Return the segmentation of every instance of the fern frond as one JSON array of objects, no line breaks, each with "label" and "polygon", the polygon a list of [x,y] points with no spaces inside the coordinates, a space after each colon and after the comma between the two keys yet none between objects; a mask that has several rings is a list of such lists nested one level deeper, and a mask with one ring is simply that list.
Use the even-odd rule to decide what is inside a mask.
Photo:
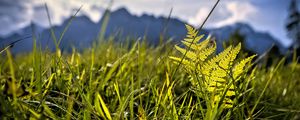
[{"label": "fern frond", "polygon": [[[233,48],[232,46],[231,46],[227,48],[222,52],[216,56],[211,59],[203,65],[202,69],[202,73],[207,76],[209,76],[204,80],[208,81],[205,83],[208,83],[208,91],[210,92],[215,91],[216,93],[214,94],[220,95],[225,94],[225,99],[223,100],[223,104],[228,107],[233,105],[227,104],[230,103],[229,100],[232,101],[230,98],[230,97],[235,95],[234,85],[232,85],[228,86],[229,81],[227,80],[230,72],[230,70],[232,67],[233,62],[238,54],[241,48],[241,44],[240,44]],[[229,87],[229,89],[224,94],[223,91],[228,87]]]},{"label": "fern frond", "polygon": [[218,69],[214,70],[211,72],[211,76],[214,76],[222,78],[222,77],[226,77],[227,75],[227,71],[226,71],[223,69]]},{"label": "fern frond", "polygon": [[174,60],[174,63],[178,64],[182,61],[182,64],[189,69],[191,69],[195,68],[194,64],[188,60],[184,59],[182,60],[182,58],[175,57],[171,56],[168,57],[173,60]]},{"label": "fern frond", "polygon": [[[176,57],[169,57],[176,63],[182,62],[185,67],[191,74],[189,75],[191,83],[195,86],[204,88],[204,92],[207,92],[209,96],[208,96],[213,102],[208,104],[212,108],[216,107],[222,101],[221,105],[225,108],[232,108],[234,99],[237,93],[236,92],[237,85],[233,79],[235,79],[244,72],[244,68],[246,64],[252,60],[254,56],[252,56],[243,60],[234,66],[233,65],[236,58],[239,53],[241,48],[241,43],[234,47],[230,46],[222,52],[215,56],[212,55],[216,50],[216,43],[217,42],[213,41],[213,45],[210,45],[210,37],[208,37],[203,41],[199,43],[199,42],[203,37],[205,35],[197,36],[198,32],[193,26],[186,25],[187,32],[187,36],[182,42],[187,49],[182,48],[178,46],[174,46],[178,51],[184,55],[186,55],[187,59],[180,58]],[[195,81],[201,77],[202,82]],[[195,71],[200,75],[194,73],[189,71]],[[221,100],[221,96],[224,98]]]},{"label": "fern frond", "polygon": [[186,57],[194,61],[195,59],[196,61],[197,57],[196,53],[195,53],[192,51],[191,50],[187,51],[187,50],[180,47],[176,45],[175,48],[176,49],[184,55],[185,53],[186,55]]},{"label": "fern frond", "polygon": [[212,43],[215,44],[211,47],[209,47],[200,51],[199,53],[200,53],[198,57],[201,61],[205,61],[208,57],[209,56],[213,54],[215,52],[216,48],[216,43],[214,42]]},{"label": "fern frond", "polygon": [[233,71],[233,78],[236,79],[237,79],[238,76],[244,72],[244,68],[246,64],[252,60],[256,55],[254,55],[249,57],[245,59],[244,59],[240,62],[234,66]]},{"label": "fern frond", "polygon": [[216,63],[220,61],[220,60],[224,58],[229,54],[230,54],[231,50],[232,50],[232,46],[230,46],[223,51],[217,55],[213,57],[210,61]]},{"label": "fern frond", "polygon": [[176,62],[181,62],[182,60],[182,64],[187,65],[191,65],[192,63],[188,60],[177,57],[170,56],[168,57]]},{"label": "fern frond", "polygon": [[[198,42],[199,50],[201,50],[205,48],[209,45],[209,43],[211,41],[211,36],[208,36],[206,39],[199,43]],[[203,35],[202,35],[203,36]],[[215,42],[215,41],[214,41]],[[215,43],[214,43],[215,44]]]},{"label": "fern frond", "polygon": [[188,38],[195,38],[193,37],[197,36],[198,32],[198,30],[189,25],[186,25],[186,28],[188,32],[187,37]]},{"label": "fern frond", "polygon": [[192,37],[188,36],[190,37],[187,36],[185,39],[184,37],[184,41],[191,43],[199,43],[199,42],[204,36],[205,35],[201,35],[199,36]]},{"label": "fern frond", "polygon": [[184,41],[181,42],[187,47],[191,46],[189,47],[193,50],[199,50],[199,46],[197,46],[197,44],[192,43]]},{"label": "fern frond", "polygon": [[236,58],[236,57],[238,54],[241,48],[241,44],[239,43],[237,46],[230,51],[229,52],[226,56],[227,57],[223,57],[223,58],[220,62],[219,64],[221,68],[222,67],[224,69],[229,69],[230,66],[231,68],[232,63]]}]

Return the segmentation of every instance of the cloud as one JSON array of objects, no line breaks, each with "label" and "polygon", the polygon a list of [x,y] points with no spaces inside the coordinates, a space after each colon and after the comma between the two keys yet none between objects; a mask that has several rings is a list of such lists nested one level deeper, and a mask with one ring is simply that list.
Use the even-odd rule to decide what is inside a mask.
[{"label": "cloud", "polygon": [[196,26],[202,23],[203,22],[210,11],[210,9],[205,7],[200,9],[199,9],[195,17],[190,18],[188,21],[188,23],[192,24],[192,25]]},{"label": "cloud", "polygon": [[[32,0],[32,7],[38,12],[34,12],[38,15],[37,16],[43,16],[39,18],[47,18],[47,14],[45,10],[45,3],[47,4],[49,11],[49,12],[51,16],[51,20],[55,25],[60,24],[66,19],[73,15],[81,6],[83,6],[79,13],[79,15],[85,15],[89,17],[93,22],[98,22],[101,18],[105,9],[103,8],[103,4],[98,6],[92,2],[88,2],[81,0],[48,0],[45,2],[46,1],[36,0]],[[33,19],[34,21],[38,23],[40,21],[44,22],[44,20],[40,20],[39,21],[38,17],[33,17]],[[47,26],[48,23],[40,23],[44,26]],[[42,8],[40,9],[36,9],[37,8]],[[35,19],[38,19],[38,20],[35,21]]]},{"label": "cloud", "polygon": [[143,14],[150,14],[156,16],[166,16],[168,15],[171,8],[174,4],[173,0],[115,0],[114,4],[113,5],[113,10],[115,10],[122,7],[126,7],[129,11],[130,13],[135,15],[140,16]]},{"label": "cloud", "polygon": [[256,8],[248,2],[243,1],[237,2],[239,1],[234,1],[232,2],[228,2],[225,6],[224,11],[228,11],[232,15],[226,19],[216,23],[216,24],[213,26],[218,27],[231,24],[238,22],[244,22],[248,20],[249,20],[249,18],[257,13]]},{"label": "cloud", "polygon": [[[21,28],[26,27],[30,22],[30,18],[26,17],[28,16],[32,16],[33,12],[32,10],[28,9],[29,8],[29,4],[26,3],[26,1],[18,0],[11,0],[13,1],[7,0],[3,0],[1,1],[0,2],[0,35],[3,36],[4,36],[12,32],[12,31],[16,31],[20,29]],[[21,3],[19,4],[13,4],[15,3]]]},{"label": "cloud", "polygon": [[82,4],[83,6],[78,15],[85,15],[89,17],[93,22],[98,22],[101,18],[104,11],[104,5],[108,5],[103,2],[96,2],[99,4],[96,4],[91,0],[88,2],[81,0],[43,0],[0,0],[0,36],[5,37],[17,32],[22,32],[21,29],[26,27],[33,23],[45,28],[49,28],[49,23],[46,10],[44,5],[47,4],[52,24],[53,25],[59,25],[63,23],[67,19],[71,16],[79,9]]},{"label": "cloud", "polygon": [[[257,12],[255,6],[251,5],[251,3],[244,1],[228,1],[224,2],[221,2],[217,8],[215,10],[209,19],[207,26],[210,27],[219,27],[232,24],[238,22],[245,22]],[[199,9],[195,17],[193,17],[188,20],[190,24],[197,25],[199,25],[204,21],[211,9],[210,7],[203,7]]]}]

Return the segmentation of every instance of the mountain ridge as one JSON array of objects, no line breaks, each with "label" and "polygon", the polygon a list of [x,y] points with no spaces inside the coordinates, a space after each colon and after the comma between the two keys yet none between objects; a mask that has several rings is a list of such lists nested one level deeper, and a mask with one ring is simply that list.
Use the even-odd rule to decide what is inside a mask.
[{"label": "mountain ridge", "polygon": [[[159,42],[160,36],[163,32],[165,38],[171,38],[175,41],[179,41],[183,39],[186,33],[185,26],[185,22],[178,20],[180,19],[172,18],[168,19],[163,17],[156,17],[152,15],[144,14],[140,16],[133,15],[128,12],[126,8],[121,8],[111,13],[107,26],[107,28],[104,34],[106,36],[112,35],[117,33],[119,34],[117,39],[124,39],[128,36],[135,38],[143,37],[146,35],[148,42],[152,44],[156,44]],[[256,53],[261,54],[268,49],[274,44],[278,46],[282,49],[284,49],[282,45],[272,36],[268,33],[263,33],[254,31],[252,27],[247,24],[243,23],[237,23],[232,25],[211,29],[204,29],[200,32],[207,35],[209,33],[216,37],[218,46],[222,46],[222,42],[229,39],[229,36],[239,28],[240,33],[245,36],[246,48],[250,49]],[[99,22],[95,23],[90,20],[87,16],[79,16],[74,18],[67,31],[63,39],[60,47],[65,49],[69,49],[74,46],[79,49],[89,47],[92,43],[98,36],[99,31],[100,33],[101,24],[103,21],[103,17]],[[15,39],[21,38],[28,34],[33,34],[32,31],[36,30],[35,33],[38,39],[37,41],[43,46],[41,47],[47,47],[54,50],[54,44],[51,39],[50,34],[50,29],[45,29],[31,22],[31,25],[23,29],[21,33],[16,33],[6,38],[0,38],[0,48],[10,43]],[[32,47],[32,40],[28,39],[17,43],[13,49],[13,52],[17,53],[19,52],[30,51]],[[69,19],[66,19],[61,26],[55,26],[51,27],[55,30],[55,34],[57,38],[62,32],[64,27],[67,26]],[[168,24],[167,30],[164,32],[166,24]]]}]

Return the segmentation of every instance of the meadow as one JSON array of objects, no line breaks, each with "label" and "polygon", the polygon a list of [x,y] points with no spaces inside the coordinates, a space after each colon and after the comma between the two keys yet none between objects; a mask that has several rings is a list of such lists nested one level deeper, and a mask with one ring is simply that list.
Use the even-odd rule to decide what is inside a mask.
[{"label": "meadow", "polygon": [[49,50],[42,50],[35,44],[31,53],[12,55],[9,48],[1,52],[0,61],[0,114],[2,120],[14,118],[23,119],[106,119],[110,120],[121,119],[137,119],[141,120],[152,119],[203,119],[207,120],[224,119],[300,119],[300,67],[296,56],[289,62],[284,58],[261,59],[269,56],[248,55],[241,50],[241,44],[230,45],[221,53],[215,53],[216,44],[208,38],[203,38],[197,34],[197,30],[187,26],[187,36],[179,46],[175,46],[170,40],[156,46],[149,45],[145,40],[130,40],[123,42],[116,42],[113,36],[105,39],[82,51],[78,51],[74,48],[71,53],[63,52],[57,47],[54,52]]}]

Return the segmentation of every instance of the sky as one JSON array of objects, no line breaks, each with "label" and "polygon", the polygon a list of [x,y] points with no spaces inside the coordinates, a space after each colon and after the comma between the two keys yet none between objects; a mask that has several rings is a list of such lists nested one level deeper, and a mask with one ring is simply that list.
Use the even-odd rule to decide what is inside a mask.
[{"label": "sky", "polygon": [[[83,4],[83,7],[78,15],[86,15],[94,22],[98,22],[101,18],[105,9],[109,6],[110,0],[0,0],[0,36],[7,36],[16,32],[21,32],[20,30],[33,22],[43,27],[49,27],[49,23],[47,18],[47,14],[45,10],[45,2],[49,9],[52,25],[58,25],[62,24],[64,20],[68,18]],[[291,45],[291,40],[287,37],[285,29],[285,22],[287,18],[287,14],[290,0],[222,0],[204,27],[209,28],[215,28],[236,23],[237,22],[244,22],[249,24],[257,31],[268,32],[286,46]],[[143,14],[148,14],[156,16],[168,16],[171,9],[173,9],[171,17],[179,19],[195,26],[199,26],[203,21],[216,1],[217,0],[114,0],[112,6],[112,10],[115,10],[124,7],[128,9],[130,13],[139,16]],[[300,0],[297,0],[299,4]]]}]

